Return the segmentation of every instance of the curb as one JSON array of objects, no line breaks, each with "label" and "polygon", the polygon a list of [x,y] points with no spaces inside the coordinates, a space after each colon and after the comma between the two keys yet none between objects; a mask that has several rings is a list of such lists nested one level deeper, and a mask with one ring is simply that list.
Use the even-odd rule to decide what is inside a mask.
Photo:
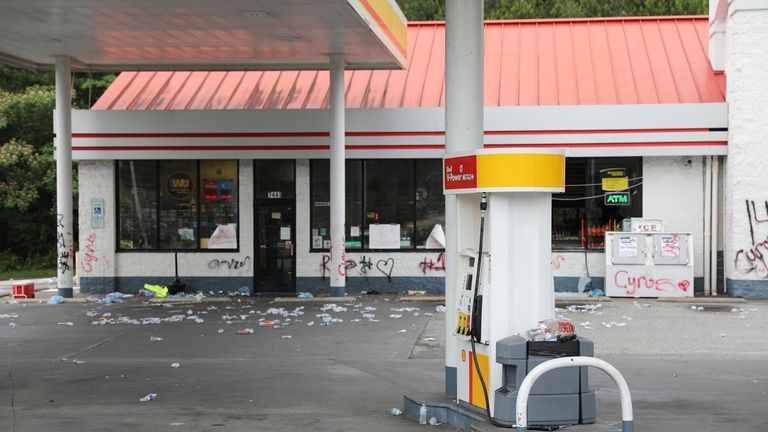
[{"label": "curb", "polygon": [[689,298],[691,297],[679,298],[678,297],[672,298],[667,297],[665,298],[659,298],[655,300],[659,302],[682,303],[745,303],[747,302],[744,298],[738,297],[718,296],[714,297],[706,296],[708,297],[697,297]]}]

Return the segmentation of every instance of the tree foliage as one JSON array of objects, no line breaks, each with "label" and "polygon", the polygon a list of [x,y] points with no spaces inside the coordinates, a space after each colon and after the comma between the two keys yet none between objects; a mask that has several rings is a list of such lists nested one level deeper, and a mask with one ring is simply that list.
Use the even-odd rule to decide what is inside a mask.
[{"label": "tree foliage", "polygon": [[[53,111],[55,107],[55,87],[53,74],[49,72],[36,73],[0,64],[0,219],[6,229],[0,230],[0,271],[16,270],[18,266],[37,265],[44,261],[54,265],[56,226],[56,174],[53,141]],[[75,108],[89,108],[114,79],[115,74],[100,74],[96,75],[73,73],[72,103]]]},{"label": "tree foliage", "polygon": [[[562,18],[579,17],[633,16],[682,15],[702,15],[708,13],[708,0],[485,0],[484,5],[486,19]],[[445,20],[445,0],[397,0],[407,19],[413,21]]]}]

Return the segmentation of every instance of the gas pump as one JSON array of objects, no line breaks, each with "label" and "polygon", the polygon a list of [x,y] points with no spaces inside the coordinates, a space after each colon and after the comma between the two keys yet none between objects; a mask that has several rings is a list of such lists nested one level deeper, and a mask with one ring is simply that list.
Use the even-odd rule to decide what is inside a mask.
[{"label": "gas pump", "polygon": [[[530,353],[530,345],[519,336],[542,320],[554,317],[554,285],[551,264],[551,193],[564,191],[565,158],[562,150],[537,149],[505,150],[479,150],[469,153],[446,156],[444,160],[444,194],[456,194],[458,223],[461,228],[456,251],[458,255],[456,287],[447,287],[446,295],[455,295],[456,310],[446,312],[446,325],[453,325],[452,341],[447,341],[446,356],[456,356],[456,384],[457,402],[466,408],[486,411],[490,420],[497,426],[514,426],[514,405],[517,387],[529,369],[542,361]],[[531,396],[531,407],[536,412],[536,400],[556,407],[540,418],[530,417],[531,424],[576,424],[594,417],[589,410],[589,395],[584,399],[579,392],[586,387],[586,371],[576,369],[576,395],[571,387],[561,392],[557,382],[546,387],[555,397],[537,394],[538,384]],[[562,405],[574,403],[576,407],[563,416]],[[581,355],[590,355],[591,344],[586,344]],[[581,399],[586,401],[586,410],[581,409]],[[573,378],[571,373],[566,381],[571,385]]]}]

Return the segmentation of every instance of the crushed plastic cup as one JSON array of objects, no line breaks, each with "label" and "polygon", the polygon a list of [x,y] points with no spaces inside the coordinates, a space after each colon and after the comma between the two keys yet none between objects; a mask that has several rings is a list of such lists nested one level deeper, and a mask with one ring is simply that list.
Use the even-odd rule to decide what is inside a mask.
[{"label": "crushed plastic cup", "polygon": [[180,366],[181,365],[177,362],[175,362],[170,365],[173,368],[179,368]]},{"label": "crushed plastic cup", "polygon": [[390,414],[394,416],[397,416],[402,415],[402,410],[399,410],[401,409],[395,407],[390,410]]},{"label": "crushed plastic cup", "polygon": [[155,393],[151,393],[139,399],[140,402],[144,402],[151,401],[155,400],[157,398],[157,394]]},{"label": "crushed plastic cup", "polygon": [[48,300],[47,304],[62,304],[64,301],[62,296],[58,295],[54,295]]}]

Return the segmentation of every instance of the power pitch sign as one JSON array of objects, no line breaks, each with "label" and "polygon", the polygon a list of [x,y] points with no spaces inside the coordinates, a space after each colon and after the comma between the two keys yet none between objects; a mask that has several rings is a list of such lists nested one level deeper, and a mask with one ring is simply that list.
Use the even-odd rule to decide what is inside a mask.
[{"label": "power pitch sign", "polygon": [[476,155],[470,155],[468,156],[452,157],[444,159],[444,190],[451,190],[472,189],[477,188],[477,159]]}]

